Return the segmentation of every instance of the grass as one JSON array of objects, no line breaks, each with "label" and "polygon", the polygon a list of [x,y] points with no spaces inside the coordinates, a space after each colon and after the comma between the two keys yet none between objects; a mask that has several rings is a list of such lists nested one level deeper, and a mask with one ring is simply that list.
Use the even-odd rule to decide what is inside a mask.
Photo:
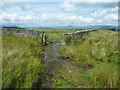
[{"label": "grass", "polygon": [[44,66],[45,65],[41,64],[41,60],[38,56],[42,53],[42,47],[40,42],[37,38],[35,39],[29,37],[25,37],[19,36],[19,37],[11,35],[2,35],[2,54],[3,52],[2,59],[2,66],[3,70],[2,75],[3,76],[2,79],[3,79],[2,84],[3,82],[2,87],[5,88],[32,88],[32,84],[37,81],[38,77],[39,77],[38,73],[41,72],[43,72],[44,68]]},{"label": "grass", "polygon": [[[89,69],[85,71],[84,70],[82,71],[78,70],[77,72],[80,72],[79,75],[75,75],[75,71],[73,71],[72,75],[68,75],[67,74],[67,70],[66,72],[64,67],[64,69],[62,68],[59,70],[57,71],[60,71],[62,75],[67,77],[67,83],[71,80],[71,82],[75,82],[70,87],[91,88],[117,88],[119,87],[118,80],[119,80],[118,69],[118,32],[112,31],[102,30],[100,30],[95,32],[91,32],[87,34],[86,34],[80,39],[77,41],[72,40],[70,37],[66,38],[65,42],[66,43],[59,48],[59,49],[61,53],[64,57],[68,57],[72,59],[73,61],[77,61],[77,63],[79,66],[84,65],[91,65],[94,67],[91,69]],[[73,77],[74,77],[78,78],[76,81],[76,83],[72,78]],[[72,67],[71,65],[67,65],[68,67],[66,68],[70,68]],[[72,76],[69,79],[68,77]],[[57,78],[60,76],[56,76]],[[63,82],[62,80],[61,84]],[[69,85],[71,85],[70,84],[66,84]],[[66,83],[66,80],[64,80],[65,81]],[[56,85],[55,82],[54,84]],[[63,64],[62,66],[64,66]],[[77,68],[76,69],[77,71]],[[79,83],[80,82],[82,83]]]},{"label": "grass", "polygon": [[[72,60],[65,60],[60,62],[59,68],[55,68],[54,74],[51,79],[50,77],[51,84],[50,84],[52,88],[118,88],[120,83],[118,81],[120,77],[119,78],[118,71],[118,63],[119,65],[118,58],[118,32],[114,31],[99,30],[99,31],[92,32],[85,34],[82,38],[78,40],[74,40],[73,41],[71,37],[69,37],[64,40],[66,44],[62,44],[59,49],[63,57],[68,57]],[[3,88],[8,88],[12,87],[19,88],[31,88],[34,81],[35,82],[36,82],[39,76],[38,77],[38,72],[43,72],[44,70],[44,65],[40,64],[41,60],[38,56],[42,53],[42,48],[41,43],[37,38],[35,39],[30,38],[26,37],[18,37],[10,35],[3,35],[3,48],[2,46],[3,56],[2,60],[3,62]],[[49,37],[53,34],[57,35],[61,38],[63,38],[61,34],[64,33],[74,32],[75,31],[54,30],[50,30],[50,31],[46,29],[47,30],[44,30],[48,37]],[[93,67],[90,69],[81,68],[81,66],[88,66],[86,65],[90,65]],[[53,40],[53,38],[50,39]]]},{"label": "grass", "polygon": [[118,33],[113,31],[105,31],[99,30],[101,31],[93,32],[92,32],[83,36],[80,40],[76,41],[73,40],[68,37],[66,42],[64,42],[68,45],[62,45],[60,49],[63,54],[64,52],[64,55],[70,57],[75,60],[79,60],[82,64],[82,62],[84,63],[88,63],[86,62],[90,63],[90,62],[95,60],[98,61],[105,62],[109,62],[118,63],[117,57],[118,53]]},{"label": "grass", "polygon": [[118,80],[119,76],[118,78],[118,66],[113,64],[103,63],[96,63],[92,69],[84,70],[84,69],[73,65],[69,62],[64,62],[66,63],[62,63],[60,68],[57,70],[56,70],[55,74],[52,79],[53,82],[52,87],[53,88],[117,88],[119,87]]},{"label": "grass", "polygon": [[57,29],[34,29],[32,30],[43,31],[46,33],[64,33],[71,32],[75,32],[75,30],[69,30]]},{"label": "grass", "polygon": [[99,65],[97,62],[94,67],[94,68],[87,71],[83,74],[81,78],[84,80],[86,80],[86,85],[84,85],[84,87],[88,86],[89,88],[93,87],[91,88],[116,88],[120,87],[117,85],[119,76],[118,75],[118,66],[114,64],[110,63],[101,63],[100,61]]}]

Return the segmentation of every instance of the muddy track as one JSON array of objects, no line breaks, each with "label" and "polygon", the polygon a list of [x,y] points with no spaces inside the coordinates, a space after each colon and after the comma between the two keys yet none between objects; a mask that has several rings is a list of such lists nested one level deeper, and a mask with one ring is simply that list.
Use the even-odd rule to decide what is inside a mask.
[{"label": "muddy track", "polygon": [[63,56],[60,56],[58,49],[58,48],[60,45],[60,43],[54,43],[52,44],[46,45],[44,48],[44,55],[42,59],[42,63],[43,61],[46,66],[45,68],[45,72],[44,73],[40,73],[40,78],[36,84],[35,83],[35,87],[40,88],[51,88],[52,84],[51,86],[52,82],[53,81],[48,80],[48,77],[50,79],[51,78],[55,75],[53,74],[56,69],[59,68],[60,63],[62,63],[61,59],[62,60],[63,60],[67,59],[62,57]]},{"label": "muddy track", "polygon": [[[58,49],[61,44],[62,43],[53,43],[51,44],[50,44],[46,46],[45,45],[44,51],[44,55],[43,60],[46,66],[45,71],[44,73],[40,73],[40,78],[36,84],[33,86],[36,88],[52,88],[52,81],[53,83],[52,78],[55,74],[54,72],[60,68],[61,68],[61,67],[64,63],[64,65],[70,64],[75,67],[80,68],[89,69],[93,67],[88,65],[86,66],[82,65],[84,66],[80,66],[75,62],[73,61],[68,58],[66,58],[60,55],[60,53]],[[64,68],[62,66],[63,70]]]}]

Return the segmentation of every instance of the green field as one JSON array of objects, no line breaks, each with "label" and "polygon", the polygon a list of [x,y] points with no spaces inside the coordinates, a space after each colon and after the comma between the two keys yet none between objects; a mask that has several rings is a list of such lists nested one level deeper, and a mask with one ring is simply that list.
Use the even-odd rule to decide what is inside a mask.
[{"label": "green field", "polygon": [[3,71],[2,74],[2,79],[3,79],[2,83],[2,87],[5,88],[32,88],[32,84],[37,81],[37,80],[40,76],[39,77],[38,73],[43,72],[44,68],[44,66],[45,65],[41,64],[41,58],[39,58],[42,52],[42,46],[40,42],[37,38],[35,39],[31,39],[33,38],[20,36],[19,37],[11,35],[2,35],[2,67]]}]

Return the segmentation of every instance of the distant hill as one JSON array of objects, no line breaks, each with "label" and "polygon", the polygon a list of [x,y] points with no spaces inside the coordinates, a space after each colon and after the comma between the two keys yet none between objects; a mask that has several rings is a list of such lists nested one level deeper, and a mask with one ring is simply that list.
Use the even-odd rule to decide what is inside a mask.
[{"label": "distant hill", "polygon": [[[58,29],[71,30],[81,30],[92,29],[96,29],[109,30],[113,30],[113,29],[117,31],[117,30],[120,31],[118,28],[118,26],[105,25],[103,26],[104,25],[90,26],[74,26],[70,25],[68,26],[61,26],[47,27],[48,26],[44,27],[32,27],[30,28],[29,26],[29,29]],[[13,26],[14,27],[10,26],[12,27],[4,27],[2,28],[7,28],[20,29],[25,29],[28,27],[25,28]]]},{"label": "distant hill", "polygon": [[80,30],[93,29],[98,29],[109,30],[113,29],[118,30],[118,26],[67,26],[63,27],[56,27],[56,29],[63,29],[68,30],[66,29],[71,30]]}]

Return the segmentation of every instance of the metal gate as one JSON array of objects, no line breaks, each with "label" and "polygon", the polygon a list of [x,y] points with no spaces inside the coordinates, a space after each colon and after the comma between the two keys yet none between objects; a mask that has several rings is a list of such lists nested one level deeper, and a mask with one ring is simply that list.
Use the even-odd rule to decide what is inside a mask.
[{"label": "metal gate", "polygon": [[54,33],[56,34],[53,33],[51,34],[46,34],[47,36],[47,41],[50,42],[60,42],[64,41],[64,34],[62,33],[56,33],[58,34]]}]

